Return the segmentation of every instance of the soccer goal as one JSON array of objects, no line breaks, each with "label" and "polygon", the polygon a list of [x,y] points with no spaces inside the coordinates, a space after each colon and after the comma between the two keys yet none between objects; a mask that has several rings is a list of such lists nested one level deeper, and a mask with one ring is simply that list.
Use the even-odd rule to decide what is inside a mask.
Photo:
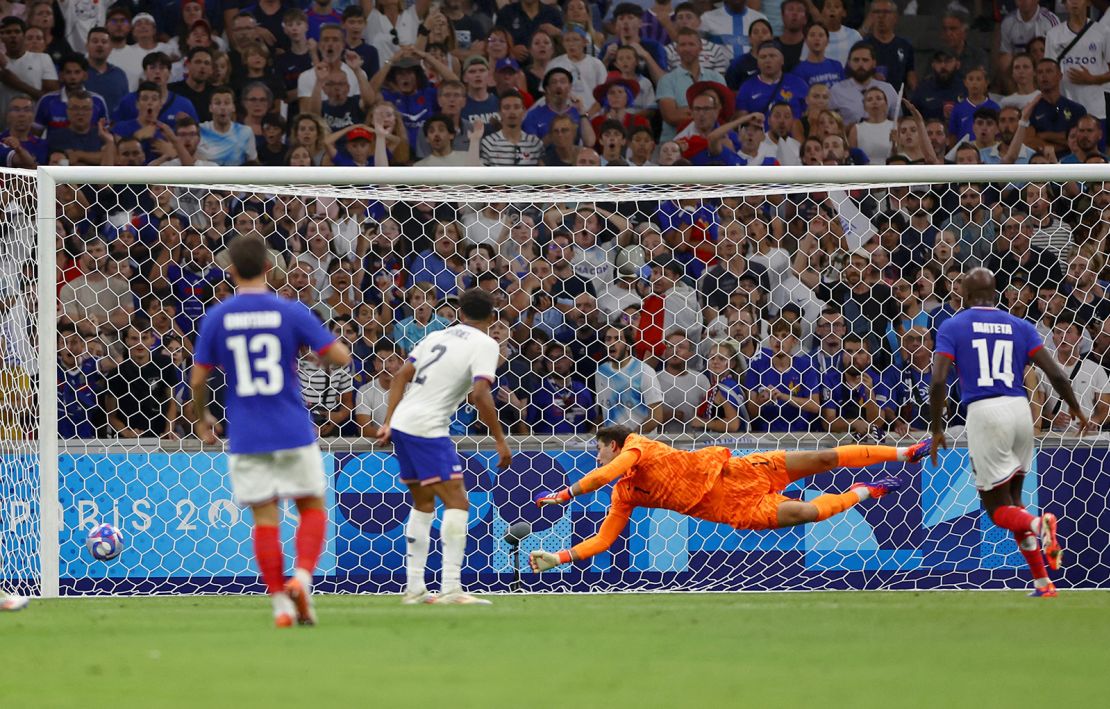
[{"label": "soccer goal", "polygon": [[[474,592],[1018,588],[1028,584],[1019,550],[981,515],[954,402],[950,442],[936,466],[887,466],[908,481],[902,492],[860,505],[831,521],[784,530],[740,531],[658,510],[639,510],[610,551],[538,577],[513,552],[565,548],[596,531],[610,500],[605,490],[557,509],[536,509],[535,494],[564,487],[595,467],[591,431],[599,424],[628,423],[680,448],[722,444],[737,453],[760,449],[809,449],[863,440],[909,443],[926,435],[928,370],[934,327],[960,307],[957,283],[968,266],[985,264],[997,270],[1003,306],[1035,322],[1096,419],[1106,420],[1108,345],[1106,262],[1110,172],[1104,164],[887,168],[459,168],[455,170],[310,168],[40,168],[37,172],[3,171],[0,415],[0,590],[32,595],[239,593],[261,589],[251,556],[249,515],[232,502],[222,447],[203,447],[191,434],[188,383],[192,341],[206,308],[231,293],[224,248],[236,235],[256,231],[269,240],[274,290],[307,303],[356,353],[351,370],[327,370],[305,355],[297,372],[323,440],[330,522],[318,591],[396,593],[403,587],[405,498],[390,451],[372,446],[390,376],[417,339],[455,319],[454,294],[472,285],[493,291],[501,310],[493,332],[504,353],[494,398],[516,455],[510,470],[497,472],[492,446],[468,404],[452,421],[473,506],[463,581]],[[1060,587],[1110,587],[1107,437],[1078,438],[1050,389],[1031,372],[1025,377],[1039,434],[1035,464],[1025,477],[1025,505],[1057,513],[1068,553]],[[104,521],[121,530],[126,548],[112,561],[97,561],[85,550],[86,533]],[[814,477],[788,492],[804,499],[853,482],[848,470]]]}]

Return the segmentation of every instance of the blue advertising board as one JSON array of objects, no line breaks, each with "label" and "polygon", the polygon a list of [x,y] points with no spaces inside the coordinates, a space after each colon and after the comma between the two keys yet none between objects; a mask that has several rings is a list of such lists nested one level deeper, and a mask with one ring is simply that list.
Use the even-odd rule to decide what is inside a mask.
[{"label": "blue advertising board", "polygon": [[[1027,586],[1027,572],[1011,537],[992,526],[980,509],[965,449],[942,451],[938,467],[893,465],[861,473],[866,477],[887,472],[902,474],[908,485],[899,493],[854,507],[842,515],[818,524],[764,532],[740,531],[661,510],[637,510],[628,528],[607,553],[539,576],[526,571],[527,551],[565,548],[596,532],[610,500],[606,489],[576,499],[563,508],[537,509],[531,500],[538,491],[562,488],[595,467],[594,455],[583,451],[519,452],[509,470],[498,473],[491,451],[461,455],[472,508],[464,580],[474,591],[507,591],[514,572],[510,547],[502,539],[509,525],[529,521],[534,531],[521,545],[525,588],[535,590],[784,590],[870,588],[1012,588]],[[237,592],[261,590],[253,562],[249,513],[232,503],[224,455],[207,453],[62,454],[60,467],[62,520],[61,583],[63,593]],[[332,482],[328,492],[330,532],[319,570],[321,591],[399,593],[404,581],[405,488],[397,480],[395,459],[386,453],[325,454]],[[1110,498],[1110,482],[1104,472],[1107,448],[1042,448],[1025,482],[1025,501],[1031,510],[1048,509],[1058,514],[1071,561],[1059,583],[1066,587],[1110,587],[1110,523],[1104,502]],[[98,522],[115,523],[126,536],[126,549],[118,559],[106,563],[93,560],[84,549],[84,534]],[[825,491],[847,489],[858,471],[842,470],[808,479],[786,492],[807,500]],[[21,539],[4,525],[3,543],[33,556],[34,534]],[[296,510],[287,510],[282,532],[290,551]],[[438,519],[428,568],[438,569]],[[37,515],[37,503],[29,500],[27,513]]]}]

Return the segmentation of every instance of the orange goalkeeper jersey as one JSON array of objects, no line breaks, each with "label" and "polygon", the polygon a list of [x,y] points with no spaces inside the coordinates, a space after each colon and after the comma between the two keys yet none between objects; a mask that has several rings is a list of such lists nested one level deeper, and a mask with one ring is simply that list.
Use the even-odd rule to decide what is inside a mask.
[{"label": "orange goalkeeper jersey", "polygon": [[720,479],[722,469],[732,453],[725,447],[710,447],[694,451],[682,451],[637,434],[630,434],[619,454],[608,464],[592,472],[578,482],[583,493],[594,491],[620,477],[612,492],[611,508],[597,536],[574,547],[579,558],[587,558],[607,548],[626,525],[635,507],[661,508],[712,521],[725,522],[716,506],[710,503],[709,494]]}]

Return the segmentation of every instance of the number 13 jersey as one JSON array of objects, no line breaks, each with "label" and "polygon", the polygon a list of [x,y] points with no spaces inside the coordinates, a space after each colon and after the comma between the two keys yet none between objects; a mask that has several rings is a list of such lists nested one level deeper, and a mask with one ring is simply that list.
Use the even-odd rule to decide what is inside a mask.
[{"label": "number 13 jersey", "polygon": [[1008,396],[1028,397],[1023,382],[1023,374],[1031,356],[1044,345],[1033,324],[996,308],[986,307],[973,307],[963,310],[943,323],[937,332],[935,353],[952,359],[958,371],[962,403],[967,404],[983,399]]},{"label": "number 13 jersey", "polygon": [[304,402],[297,374],[297,361],[300,348],[307,346],[319,354],[324,353],[336,340],[314,313],[301,303],[280,297],[270,292],[243,292],[209,309],[201,324],[195,348],[195,366],[221,368],[227,377],[225,399],[230,454],[265,453],[310,445],[317,440],[317,433]]},{"label": "number 13 jersey", "polygon": [[468,325],[459,324],[427,335],[413,349],[407,359],[414,364],[416,372],[390,422],[391,428],[415,436],[435,438],[448,436],[451,417],[467,397],[475,380],[484,379],[494,386],[499,355],[499,345],[492,337]]}]

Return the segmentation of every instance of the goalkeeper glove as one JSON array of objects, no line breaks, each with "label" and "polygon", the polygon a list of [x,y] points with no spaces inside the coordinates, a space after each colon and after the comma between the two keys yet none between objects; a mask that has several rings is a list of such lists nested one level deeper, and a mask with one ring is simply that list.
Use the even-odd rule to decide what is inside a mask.
[{"label": "goalkeeper glove", "polygon": [[568,503],[572,496],[568,487],[560,491],[543,493],[535,499],[537,506],[542,507],[553,505],[559,505]]},{"label": "goalkeeper glove", "polygon": [[530,553],[529,562],[532,569],[535,573],[541,573],[557,566],[563,563],[569,562],[569,552],[563,551],[556,553],[547,552],[543,550],[535,550]]}]

